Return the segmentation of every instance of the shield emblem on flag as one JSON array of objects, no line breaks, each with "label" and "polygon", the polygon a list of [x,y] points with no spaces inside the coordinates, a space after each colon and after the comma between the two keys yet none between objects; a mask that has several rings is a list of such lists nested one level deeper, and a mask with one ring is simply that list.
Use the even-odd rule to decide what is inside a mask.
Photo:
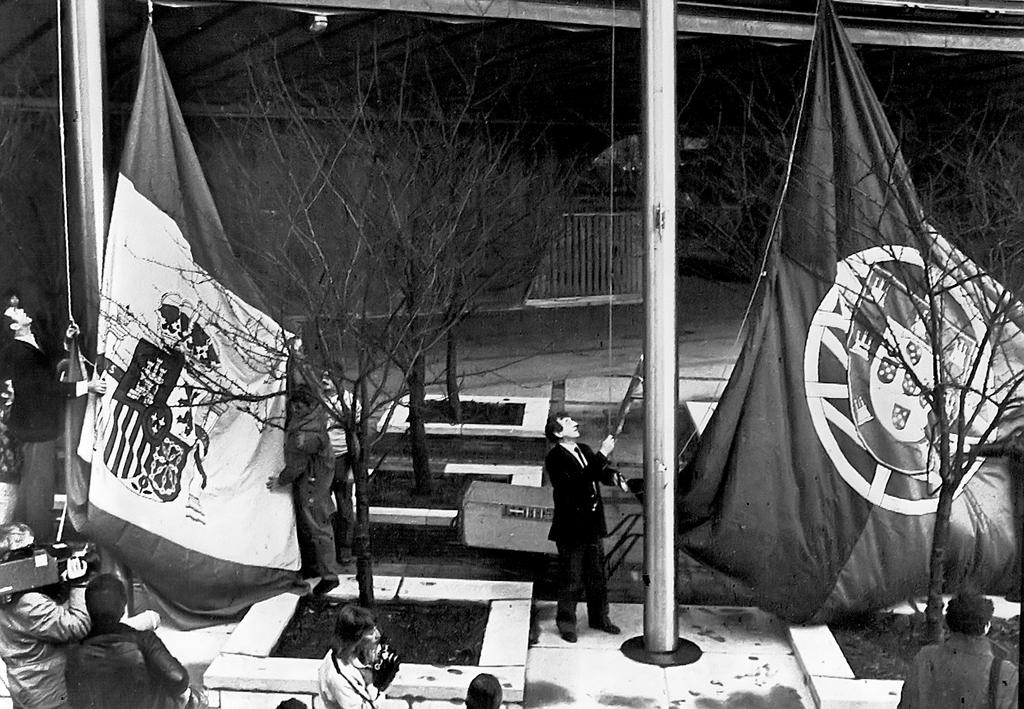
[{"label": "shield emblem on flag", "polygon": [[103,461],[114,476],[134,492],[145,497],[168,501],[176,499],[181,490],[181,478],[191,445],[172,433],[172,413],[169,403],[170,396],[177,384],[184,366],[184,359],[181,354],[164,350],[148,341],[140,339],[127,369],[122,375],[113,395],[114,405],[108,421],[103,449]]},{"label": "shield emblem on flag", "polygon": [[[969,298],[953,287],[944,291],[941,309],[924,302],[924,260],[915,248],[890,246],[872,248],[852,255],[838,265],[835,284],[825,296],[809,327],[805,355],[805,374],[808,405],[815,430],[838,474],[859,494],[871,503],[900,514],[923,515],[935,511],[939,484],[935,461],[935,414],[923,390],[934,384],[936,359],[940,360],[946,379],[963,386],[969,373],[964,362],[974,361],[982,336],[974,330],[985,321],[973,316]],[[944,355],[935,359],[927,330],[932,311],[940,312]],[[958,400],[944,401],[949,416],[956,416]],[[964,478],[957,492],[961,492],[979,465],[979,460]]]}]

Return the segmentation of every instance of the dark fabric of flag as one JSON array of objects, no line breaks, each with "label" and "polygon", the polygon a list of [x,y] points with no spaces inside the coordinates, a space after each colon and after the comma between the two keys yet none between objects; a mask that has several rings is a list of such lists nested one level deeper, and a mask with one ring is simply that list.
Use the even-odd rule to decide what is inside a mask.
[{"label": "dark fabric of flag", "polygon": [[[910,379],[880,355],[874,327],[905,334],[907,360],[914,359],[915,266],[900,246],[924,247],[939,238],[928,227],[895,138],[869,82],[828,0],[822,0],[816,22],[801,122],[796,132],[791,180],[782,195],[766,273],[741,353],[696,455],[684,473],[678,510],[681,546],[690,555],[753,589],[762,607],[792,621],[823,621],[841,613],[878,608],[925,589],[934,514],[926,512],[937,487],[921,459],[919,431],[927,417]],[[975,473],[953,503],[950,578],[993,588],[1003,581],[1015,554],[1012,509],[1000,495],[1008,483],[1005,470],[991,465]],[[973,340],[966,334],[961,347],[970,352]],[[851,283],[849,297],[836,284]],[[969,334],[969,322],[954,323]]]},{"label": "dark fabric of flag", "polygon": [[[263,297],[245,270],[239,267],[223,229],[218,212],[200,163],[190,138],[151,27],[146,30],[141,56],[140,75],[147,77],[146,90],[137,92],[131,115],[140,119],[130,121],[126,136],[120,171],[160,209],[174,219],[190,245],[194,261],[208,273],[215,274],[222,285],[254,307],[267,312]],[[173,168],[166,171],[152,169],[153,163]],[[149,120],[141,117],[165,116],[166,120]]]}]

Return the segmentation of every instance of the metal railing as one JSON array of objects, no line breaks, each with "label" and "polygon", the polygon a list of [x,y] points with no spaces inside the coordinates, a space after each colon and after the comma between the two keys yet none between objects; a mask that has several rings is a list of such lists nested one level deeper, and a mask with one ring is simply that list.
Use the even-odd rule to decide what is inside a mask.
[{"label": "metal railing", "polygon": [[563,215],[561,229],[551,243],[542,263],[531,284],[526,301],[566,298],[581,298],[638,296],[642,293],[643,281],[642,222],[640,212],[619,212],[615,213],[575,213]]}]

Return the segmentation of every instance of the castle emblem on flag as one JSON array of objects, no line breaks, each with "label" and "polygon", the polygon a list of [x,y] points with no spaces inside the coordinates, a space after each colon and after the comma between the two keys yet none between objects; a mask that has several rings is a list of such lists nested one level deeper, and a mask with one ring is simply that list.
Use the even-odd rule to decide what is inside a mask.
[{"label": "castle emblem on flag", "polygon": [[[838,264],[835,282],[822,301],[809,328],[804,363],[807,402],[818,438],[843,479],[867,500],[886,509],[905,514],[925,514],[935,511],[940,482],[934,458],[936,416],[927,394],[935,380],[935,362],[940,360],[945,380],[967,385],[968,363],[977,359],[982,335],[974,330],[983,320],[973,316],[969,298],[955,287],[944,290],[939,307],[931,307],[927,297],[925,265],[920,253],[911,247],[888,246],[859,251]],[[940,338],[929,334],[931,312],[941,312]],[[948,415],[956,416],[960,399],[954,395],[944,401]],[[977,463],[961,482],[958,495],[977,469]],[[933,356],[933,345],[941,339],[941,356]]]},{"label": "castle emblem on flag", "polygon": [[181,475],[190,445],[171,433],[172,413],[168,402],[184,367],[184,358],[178,353],[161,349],[149,341],[140,339],[127,369],[121,376],[113,395],[113,409],[110,415],[103,454],[104,462],[110,471],[136,493],[166,501],[175,499],[181,491]]}]

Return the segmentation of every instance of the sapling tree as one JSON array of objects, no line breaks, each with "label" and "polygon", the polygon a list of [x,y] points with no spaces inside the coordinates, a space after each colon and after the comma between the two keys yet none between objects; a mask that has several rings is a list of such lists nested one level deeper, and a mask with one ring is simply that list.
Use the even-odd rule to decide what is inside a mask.
[{"label": "sapling tree", "polygon": [[515,132],[494,134],[463,105],[459,110],[444,109],[431,93],[416,104],[422,112],[411,117],[404,106],[318,106],[314,116],[282,82],[256,94],[264,115],[248,120],[217,121],[210,144],[208,170],[221,202],[229,234],[280,319],[291,319],[302,332],[306,351],[298,365],[313,387],[325,374],[345,396],[322,399],[331,416],[347,425],[356,496],[355,551],[362,603],[372,602],[372,565],[369,541],[369,469],[379,465],[380,443],[370,424],[384,430],[398,402],[407,395],[416,492],[428,493],[432,485],[423,416],[426,387],[432,380],[428,359],[488,291],[528,277],[531,260],[539,259],[537,234],[560,191],[561,174],[550,157],[539,157],[539,146],[520,143]]},{"label": "sapling tree", "polygon": [[[970,142],[945,157],[941,170],[926,169],[941,153],[922,163],[923,184],[921,209],[880,205],[878,223],[868,226],[870,233],[847,236],[871,245],[841,263],[836,279],[842,313],[850,320],[849,381],[854,426],[860,439],[883,466],[921,486],[924,498],[934,500],[934,522],[929,559],[927,619],[929,637],[937,640],[941,632],[942,594],[969,580],[946,578],[953,502],[981,463],[977,453],[1019,426],[1024,402],[1024,312],[1019,301],[1023,237],[1017,229],[996,236],[995,221],[980,229],[964,227],[984,223],[991,190],[1012,189],[1024,164],[1008,159],[1020,152],[1014,141],[982,120],[973,128],[988,138]],[[957,215],[947,212],[950,185],[971,181],[974,188],[957,194]],[[895,226],[885,221],[895,214],[906,214],[908,223]],[[1019,216],[1004,210],[999,219],[1020,224]],[[889,177],[896,186],[902,179],[897,166]],[[885,195],[895,206],[898,187]],[[872,486],[884,487],[877,474]]]}]

